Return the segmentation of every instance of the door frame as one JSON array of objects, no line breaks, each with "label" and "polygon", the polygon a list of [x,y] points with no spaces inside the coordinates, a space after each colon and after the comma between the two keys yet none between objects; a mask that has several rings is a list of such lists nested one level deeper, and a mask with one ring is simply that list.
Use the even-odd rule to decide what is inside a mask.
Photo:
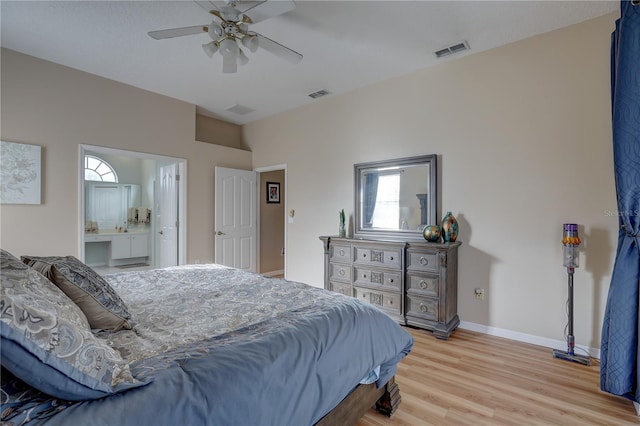
[{"label": "door frame", "polygon": [[[254,168],[254,170],[258,175],[256,182],[259,186],[260,180],[260,174],[264,172],[283,170],[284,172],[284,191],[280,192],[285,194],[280,201],[284,203],[284,216],[282,219],[284,222],[284,278],[287,279],[287,261],[288,253],[287,246],[288,216],[289,212],[288,205],[288,178],[287,163],[282,164]],[[261,192],[259,187],[255,194],[258,198],[257,203],[257,238],[256,242],[257,248],[257,264],[256,266],[258,271],[260,271],[260,233],[261,235],[260,228],[260,196]]]},{"label": "door frame", "polygon": [[[85,251],[84,243],[85,213],[84,159],[86,151],[124,156],[134,158],[177,163],[180,174],[180,180],[178,186],[179,218],[178,218],[180,226],[177,240],[179,257],[179,265],[185,264],[187,257],[186,234],[187,236],[187,197],[186,193],[187,183],[187,160],[182,158],[166,156],[121,149],[85,144],[79,144],[78,169],[78,221],[79,225],[78,234],[78,258],[84,261]],[[150,231],[153,236],[151,245],[153,248],[153,262],[156,263],[156,255],[155,250],[156,244],[155,221],[152,221]],[[154,187],[154,199],[156,195],[156,192]]]}]

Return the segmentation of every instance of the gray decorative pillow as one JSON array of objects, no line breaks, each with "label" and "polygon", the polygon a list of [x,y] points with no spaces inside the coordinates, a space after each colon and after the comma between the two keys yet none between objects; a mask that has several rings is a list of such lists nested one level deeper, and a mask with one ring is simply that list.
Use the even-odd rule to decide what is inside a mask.
[{"label": "gray decorative pillow", "polygon": [[131,329],[131,316],[126,305],[112,287],[99,275],[92,269],[73,256],[56,257],[21,256],[23,262],[39,272],[61,289],[69,298],[79,306],[86,316],[92,328],[108,330]]},{"label": "gray decorative pillow", "polygon": [[127,389],[143,385],[132,377],[129,367],[118,352],[109,346],[107,342],[94,336],[82,311],[58,288],[39,273],[30,268],[6,251],[0,249],[0,331],[2,348],[1,355],[2,365],[21,380],[47,394],[66,400],[85,400],[103,397]]}]

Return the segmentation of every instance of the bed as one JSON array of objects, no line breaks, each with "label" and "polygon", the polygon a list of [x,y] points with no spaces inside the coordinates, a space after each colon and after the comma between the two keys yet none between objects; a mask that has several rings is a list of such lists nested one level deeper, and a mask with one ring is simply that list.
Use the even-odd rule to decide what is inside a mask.
[{"label": "bed", "polygon": [[0,325],[2,329],[2,421],[8,424],[193,425],[300,425],[351,424],[374,403],[381,412],[391,415],[401,400],[394,379],[397,363],[411,351],[413,337],[378,309],[358,300],[296,282],[268,277],[218,265],[195,265],[100,276],[73,257],[22,257],[22,261],[3,250],[0,257],[2,269],[2,293]]}]

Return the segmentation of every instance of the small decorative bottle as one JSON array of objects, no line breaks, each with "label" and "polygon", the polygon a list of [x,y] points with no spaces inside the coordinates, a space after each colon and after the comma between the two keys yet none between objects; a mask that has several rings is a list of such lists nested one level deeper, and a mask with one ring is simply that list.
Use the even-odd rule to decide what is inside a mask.
[{"label": "small decorative bottle", "polygon": [[456,219],[450,211],[447,212],[442,221],[442,236],[445,243],[450,242],[455,242],[457,238],[458,232],[458,223]]}]

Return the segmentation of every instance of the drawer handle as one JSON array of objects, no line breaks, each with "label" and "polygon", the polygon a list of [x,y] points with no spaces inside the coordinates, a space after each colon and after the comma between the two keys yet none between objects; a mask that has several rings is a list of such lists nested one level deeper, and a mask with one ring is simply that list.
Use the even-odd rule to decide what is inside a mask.
[{"label": "drawer handle", "polygon": [[339,253],[340,256],[344,256],[345,254],[344,250],[342,249],[340,249],[338,253]]},{"label": "drawer handle", "polygon": [[393,305],[393,301],[391,300],[389,300],[388,303],[389,305]]},{"label": "drawer handle", "polygon": [[392,256],[390,256],[390,260],[393,261],[394,259],[394,257]]},{"label": "drawer handle", "polygon": [[426,313],[428,312],[428,307],[425,305],[421,303],[419,308],[421,312]]},{"label": "drawer handle", "polygon": [[366,273],[362,275],[363,278],[367,278],[367,277]]},{"label": "drawer handle", "polygon": [[393,278],[389,278],[388,281],[390,283],[394,283],[394,279]]},{"label": "drawer handle", "polygon": [[426,266],[428,263],[428,259],[423,256],[419,259],[419,263],[424,266]]},{"label": "drawer handle", "polygon": [[366,258],[367,257],[366,253],[363,253],[362,257],[363,255],[363,258]]},{"label": "drawer handle", "polygon": [[344,269],[340,269],[338,273],[339,273],[339,275],[343,276],[345,275],[345,271]]},{"label": "drawer handle", "polygon": [[421,280],[420,282],[420,286],[422,289],[426,289],[428,286],[426,282],[427,281]]}]

